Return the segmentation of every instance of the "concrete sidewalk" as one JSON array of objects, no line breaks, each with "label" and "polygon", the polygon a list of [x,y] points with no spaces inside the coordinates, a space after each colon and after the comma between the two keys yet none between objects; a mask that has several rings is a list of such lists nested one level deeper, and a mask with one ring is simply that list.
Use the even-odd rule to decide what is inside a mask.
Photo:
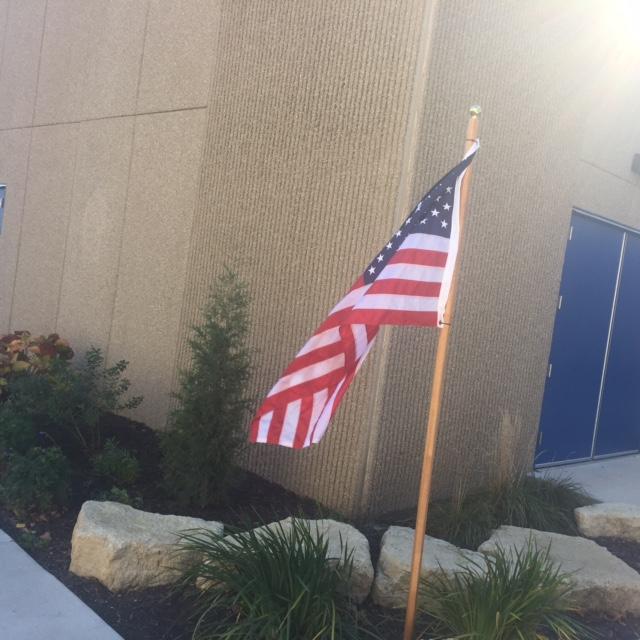
[{"label": "concrete sidewalk", "polygon": [[112,629],[95,613],[53,576],[43,569],[8,536],[0,529],[0,638],[8,640],[122,640],[121,636]]},{"label": "concrete sidewalk", "polygon": [[597,460],[542,469],[537,472],[542,475],[550,475],[554,477],[570,477],[581,484],[596,499],[603,502],[616,502],[629,504],[640,505],[640,455],[630,455],[628,456]]}]

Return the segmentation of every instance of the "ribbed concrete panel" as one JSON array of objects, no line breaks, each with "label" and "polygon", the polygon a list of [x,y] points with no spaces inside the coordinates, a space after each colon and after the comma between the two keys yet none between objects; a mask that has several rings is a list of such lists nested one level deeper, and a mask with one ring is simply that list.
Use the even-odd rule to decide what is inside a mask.
[{"label": "ribbed concrete panel", "polygon": [[33,121],[41,46],[45,12],[46,0],[10,0],[7,14],[2,62],[0,72],[0,129],[29,126]]},{"label": "ribbed concrete panel", "polygon": [[58,315],[55,329],[62,335],[72,337],[74,347],[80,351],[93,344],[104,349],[108,343],[116,291],[116,287],[133,137],[134,117],[90,121],[78,125],[78,150],[62,280]]},{"label": "ribbed concrete panel", "polygon": [[[577,3],[524,3],[486,0],[471,5],[461,0],[440,4],[422,136],[425,153],[416,173],[415,196],[459,158],[468,105],[479,102],[484,108],[481,127],[483,146],[477,164],[463,257],[457,314],[453,327],[437,459],[434,491],[436,496],[476,487],[492,478],[500,457],[501,425],[508,432],[520,462],[531,464],[571,207],[576,190],[577,151],[586,132],[580,114],[596,102],[604,87],[588,83],[601,61],[591,50],[591,42],[585,37],[587,12]],[[415,505],[436,335],[428,332],[404,331],[394,333],[379,446],[368,504],[371,512],[395,510]]]},{"label": "ribbed concrete panel", "polygon": [[[201,191],[195,219],[182,336],[196,319],[213,276],[227,261],[251,284],[256,397],[264,395],[289,360],[355,278],[392,229],[422,18],[425,2],[348,2],[316,0],[308,2],[224,2],[221,11],[219,57],[215,61]],[[365,465],[376,420],[374,408],[382,352],[378,349],[363,370],[322,444],[303,453],[256,446],[247,453],[247,465],[260,473],[334,507],[351,513],[359,511]],[[181,364],[187,362],[183,338]]]},{"label": "ribbed concrete panel", "polygon": [[0,233],[0,254],[1,258],[0,279],[0,332],[4,333],[10,329],[10,315],[21,226],[22,221],[24,196],[26,181],[31,131],[27,129],[0,132],[0,174],[2,182],[6,184],[8,189],[5,201],[4,218],[3,227]]},{"label": "ribbed concrete panel", "polygon": [[27,184],[17,266],[11,322],[11,327],[29,329],[34,332],[50,333],[56,322],[65,253],[76,156],[77,124],[33,128]]},{"label": "ribbed concrete panel", "polygon": [[192,220],[196,195],[206,112],[202,109],[136,117],[132,158],[119,264],[116,295],[108,354],[111,360],[127,359],[131,362],[129,374],[135,385],[135,392],[145,395],[145,401],[135,416],[155,427],[163,427],[168,405],[181,305],[184,289]]}]

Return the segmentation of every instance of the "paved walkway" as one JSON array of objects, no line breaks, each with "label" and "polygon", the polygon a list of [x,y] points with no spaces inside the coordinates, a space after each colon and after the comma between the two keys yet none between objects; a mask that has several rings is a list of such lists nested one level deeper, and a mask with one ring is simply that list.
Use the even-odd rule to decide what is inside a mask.
[{"label": "paved walkway", "polygon": [[541,474],[549,474],[556,477],[561,476],[569,476],[584,486],[597,500],[605,502],[620,502],[630,504],[640,505],[640,455],[632,455],[622,457],[599,460],[548,468],[540,471]]},{"label": "paved walkway", "polygon": [[114,631],[95,613],[54,577],[42,568],[0,529],[0,638],[10,640],[122,640],[121,636]]}]

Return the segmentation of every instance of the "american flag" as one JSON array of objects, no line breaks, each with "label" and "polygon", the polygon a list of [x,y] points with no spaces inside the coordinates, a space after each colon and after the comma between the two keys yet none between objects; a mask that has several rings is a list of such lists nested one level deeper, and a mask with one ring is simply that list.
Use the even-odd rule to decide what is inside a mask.
[{"label": "american flag", "polygon": [[439,326],[442,321],[453,274],[458,248],[460,195],[462,179],[479,146],[477,140],[460,163],[438,182],[418,203],[400,227],[374,258],[346,295],[331,311],[326,319],[298,353],[263,402],[251,424],[249,441],[302,449],[320,441],[351,382],[369,353],[381,325]]}]

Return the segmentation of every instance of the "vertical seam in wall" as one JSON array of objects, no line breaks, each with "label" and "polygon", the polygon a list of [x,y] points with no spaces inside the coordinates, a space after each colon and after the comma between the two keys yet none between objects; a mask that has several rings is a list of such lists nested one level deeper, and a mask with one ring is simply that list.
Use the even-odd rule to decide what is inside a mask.
[{"label": "vertical seam in wall", "polygon": [[36,76],[36,89],[35,93],[32,113],[27,163],[24,185],[23,196],[22,212],[18,234],[15,264],[13,282],[10,305],[9,322],[9,332],[13,323],[13,317],[17,278],[19,264],[23,225],[24,220],[27,190],[29,179],[32,152],[33,130],[38,93],[44,37],[47,22],[48,0],[46,0],[45,5],[42,26],[41,39],[38,60],[38,66]]},{"label": "vertical seam in wall", "polygon": [[128,200],[130,188],[132,167],[135,148],[136,133],[138,124],[138,104],[142,72],[148,27],[148,21],[150,10],[150,0],[147,0],[143,37],[143,44],[140,56],[140,62],[136,90],[136,94],[133,118],[133,125],[127,175],[127,180],[124,197],[124,209],[120,234],[120,240],[116,263],[116,273],[114,285],[113,298],[110,307],[111,316],[106,341],[104,348],[105,356],[105,362],[109,362],[113,326],[115,315],[115,309],[117,302],[117,297],[120,280],[120,272],[128,209],[129,209]]},{"label": "vertical seam in wall", "polygon": [[73,168],[70,197],[68,203],[68,216],[63,247],[63,260],[57,299],[54,326],[57,333],[61,297],[67,260],[67,249],[69,234],[71,229],[72,211],[76,184],[77,172],[77,162],[79,153],[80,135],[80,130],[82,125],[70,125],[74,128],[78,128],[75,132],[75,144]]},{"label": "vertical seam in wall", "polygon": [[[196,215],[200,208],[200,203],[204,180],[204,162],[208,139],[210,110],[213,92],[216,86],[214,81],[215,73],[215,66],[218,59],[215,54],[212,58],[209,81],[209,88],[204,122],[202,136],[203,137],[198,168],[199,175],[193,205],[193,212],[186,261],[181,305],[175,339],[175,346],[174,357],[172,365],[173,369],[170,386],[170,392],[177,386],[180,371],[179,364],[184,346],[182,331],[188,334],[189,330],[186,310],[189,287],[187,280],[191,271],[192,263],[192,250],[194,243],[194,236],[196,232]],[[222,8],[218,5],[217,24],[213,46],[217,49],[221,40],[222,18]],[[172,398],[170,398],[169,412],[166,420],[168,421],[171,409]]]},{"label": "vertical seam in wall", "polygon": [[6,39],[9,17],[10,12],[11,0],[8,0],[6,7],[5,15],[4,32],[3,37],[2,48],[0,52],[0,81],[1,83],[4,60],[4,55],[6,48]]},{"label": "vertical seam in wall", "polygon": [[[432,0],[428,6],[424,5],[412,91],[400,160],[400,178],[393,213],[393,224],[397,223],[410,206],[411,190],[418,153],[418,135],[426,99],[427,79],[432,49],[433,34],[439,0]],[[369,510],[369,496],[371,489],[370,483],[373,474],[382,415],[387,366],[389,360],[392,331],[388,328],[383,331],[380,360],[375,381],[371,413],[370,426],[367,432],[366,451],[356,508],[360,516]]]}]

